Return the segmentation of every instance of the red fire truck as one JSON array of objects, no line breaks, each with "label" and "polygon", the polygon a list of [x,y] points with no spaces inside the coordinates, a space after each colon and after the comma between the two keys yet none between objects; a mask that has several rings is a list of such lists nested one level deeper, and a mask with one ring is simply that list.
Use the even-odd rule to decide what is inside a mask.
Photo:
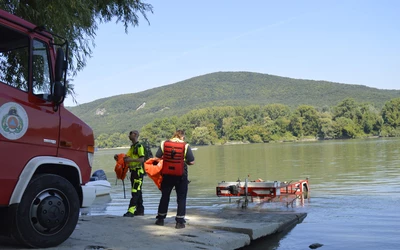
[{"label": "red fire truck", "polygon": [[[21,244],[38,248],[56,246],[68,239],[76,227],[80,212],[80,208],[90,206],[95,198],[95,188],[84,185],[89,182],[94,152],[94,138],[92,129],[62,106],[66,93],[66,78],[68,51],[68,42],[60,37],[0,9],[0,234],[11,236]],[[55,40],[63,42],[55,44]]]}]

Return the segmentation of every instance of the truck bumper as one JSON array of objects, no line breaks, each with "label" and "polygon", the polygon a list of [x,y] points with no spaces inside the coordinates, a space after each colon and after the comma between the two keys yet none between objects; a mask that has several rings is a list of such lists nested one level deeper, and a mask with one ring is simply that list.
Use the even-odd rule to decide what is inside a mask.
[{"label": "truck bumper", "polygon": [[81,207],[90,207],[94,201],[96,197],[96,188],[93,186],[83,185],[82,188],[82,203]]}]

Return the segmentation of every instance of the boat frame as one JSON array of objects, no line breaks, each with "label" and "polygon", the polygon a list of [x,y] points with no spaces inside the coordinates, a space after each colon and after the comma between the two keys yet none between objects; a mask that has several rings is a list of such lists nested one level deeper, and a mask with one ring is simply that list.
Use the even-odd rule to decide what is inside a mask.
[{"label": "boat frame", "polygon": [[[219,183],[216,188],[216,195],[219,197],[229,197],[229,202],[231,202],[231,197],[244,197],[244,201],[241,208],[247,207],[250,196],[252,203],[256,197],[259,201],[266,201],[270,202],[279,199],[279,201],[286,200],[287,206],[292,205],[295,200],[302,197],[303,194],[308,194],[309,190],[310,191],[308,178],[303,180],[286,182],[274,181],[264,181],[260,179],[253,181],[249,181],[246,177],[245,181],[241,181],[240,179],[235,182],[227,182],[223,181]],[[238,204],[241,202],[238,200]]]}]

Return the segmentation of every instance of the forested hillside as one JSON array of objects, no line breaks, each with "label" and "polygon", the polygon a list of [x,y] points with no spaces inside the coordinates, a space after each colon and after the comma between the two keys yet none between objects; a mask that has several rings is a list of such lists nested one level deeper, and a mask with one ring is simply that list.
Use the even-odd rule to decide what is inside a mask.
[{"label": "forested hillside", "polygon": [[101,99],[74,107],[67,108],[82,119],[94,129],[95,137],[101,134],[125,133],[133,128],[140,129],[145,125],[157,119],[174,116],[180,117],[192,110],[213,107],[231,106],[233,107],[254,105],[283,104],[294,110],[300,105],[309,105],[319,110],[323,108],[327,109],[337,105],[346,98],[353,98],[357,104],[367,102],[379,110],[390,100],[400,96],[400,90],[382,90],[359,85],[343,84],[324,81],[302,80],[257,73],[245,72],[218,72],[192,78],[187,80],[137,93],[130,93]]}]

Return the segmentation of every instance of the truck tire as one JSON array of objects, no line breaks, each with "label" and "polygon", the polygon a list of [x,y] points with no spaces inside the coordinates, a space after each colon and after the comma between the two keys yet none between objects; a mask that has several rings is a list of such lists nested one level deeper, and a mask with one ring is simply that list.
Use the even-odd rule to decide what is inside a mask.
[{"label": "truck tire", "polygon": [[76,226],[79,217],[80,205],[80,201],[77,192],[71,183],[63,177],[52,174],[41,174],[33,178],[28,185],[22,198],[14,213],[12,229],[12,235],[19,243],[36,248],[43,248],[57,246],[69,238]]}]

